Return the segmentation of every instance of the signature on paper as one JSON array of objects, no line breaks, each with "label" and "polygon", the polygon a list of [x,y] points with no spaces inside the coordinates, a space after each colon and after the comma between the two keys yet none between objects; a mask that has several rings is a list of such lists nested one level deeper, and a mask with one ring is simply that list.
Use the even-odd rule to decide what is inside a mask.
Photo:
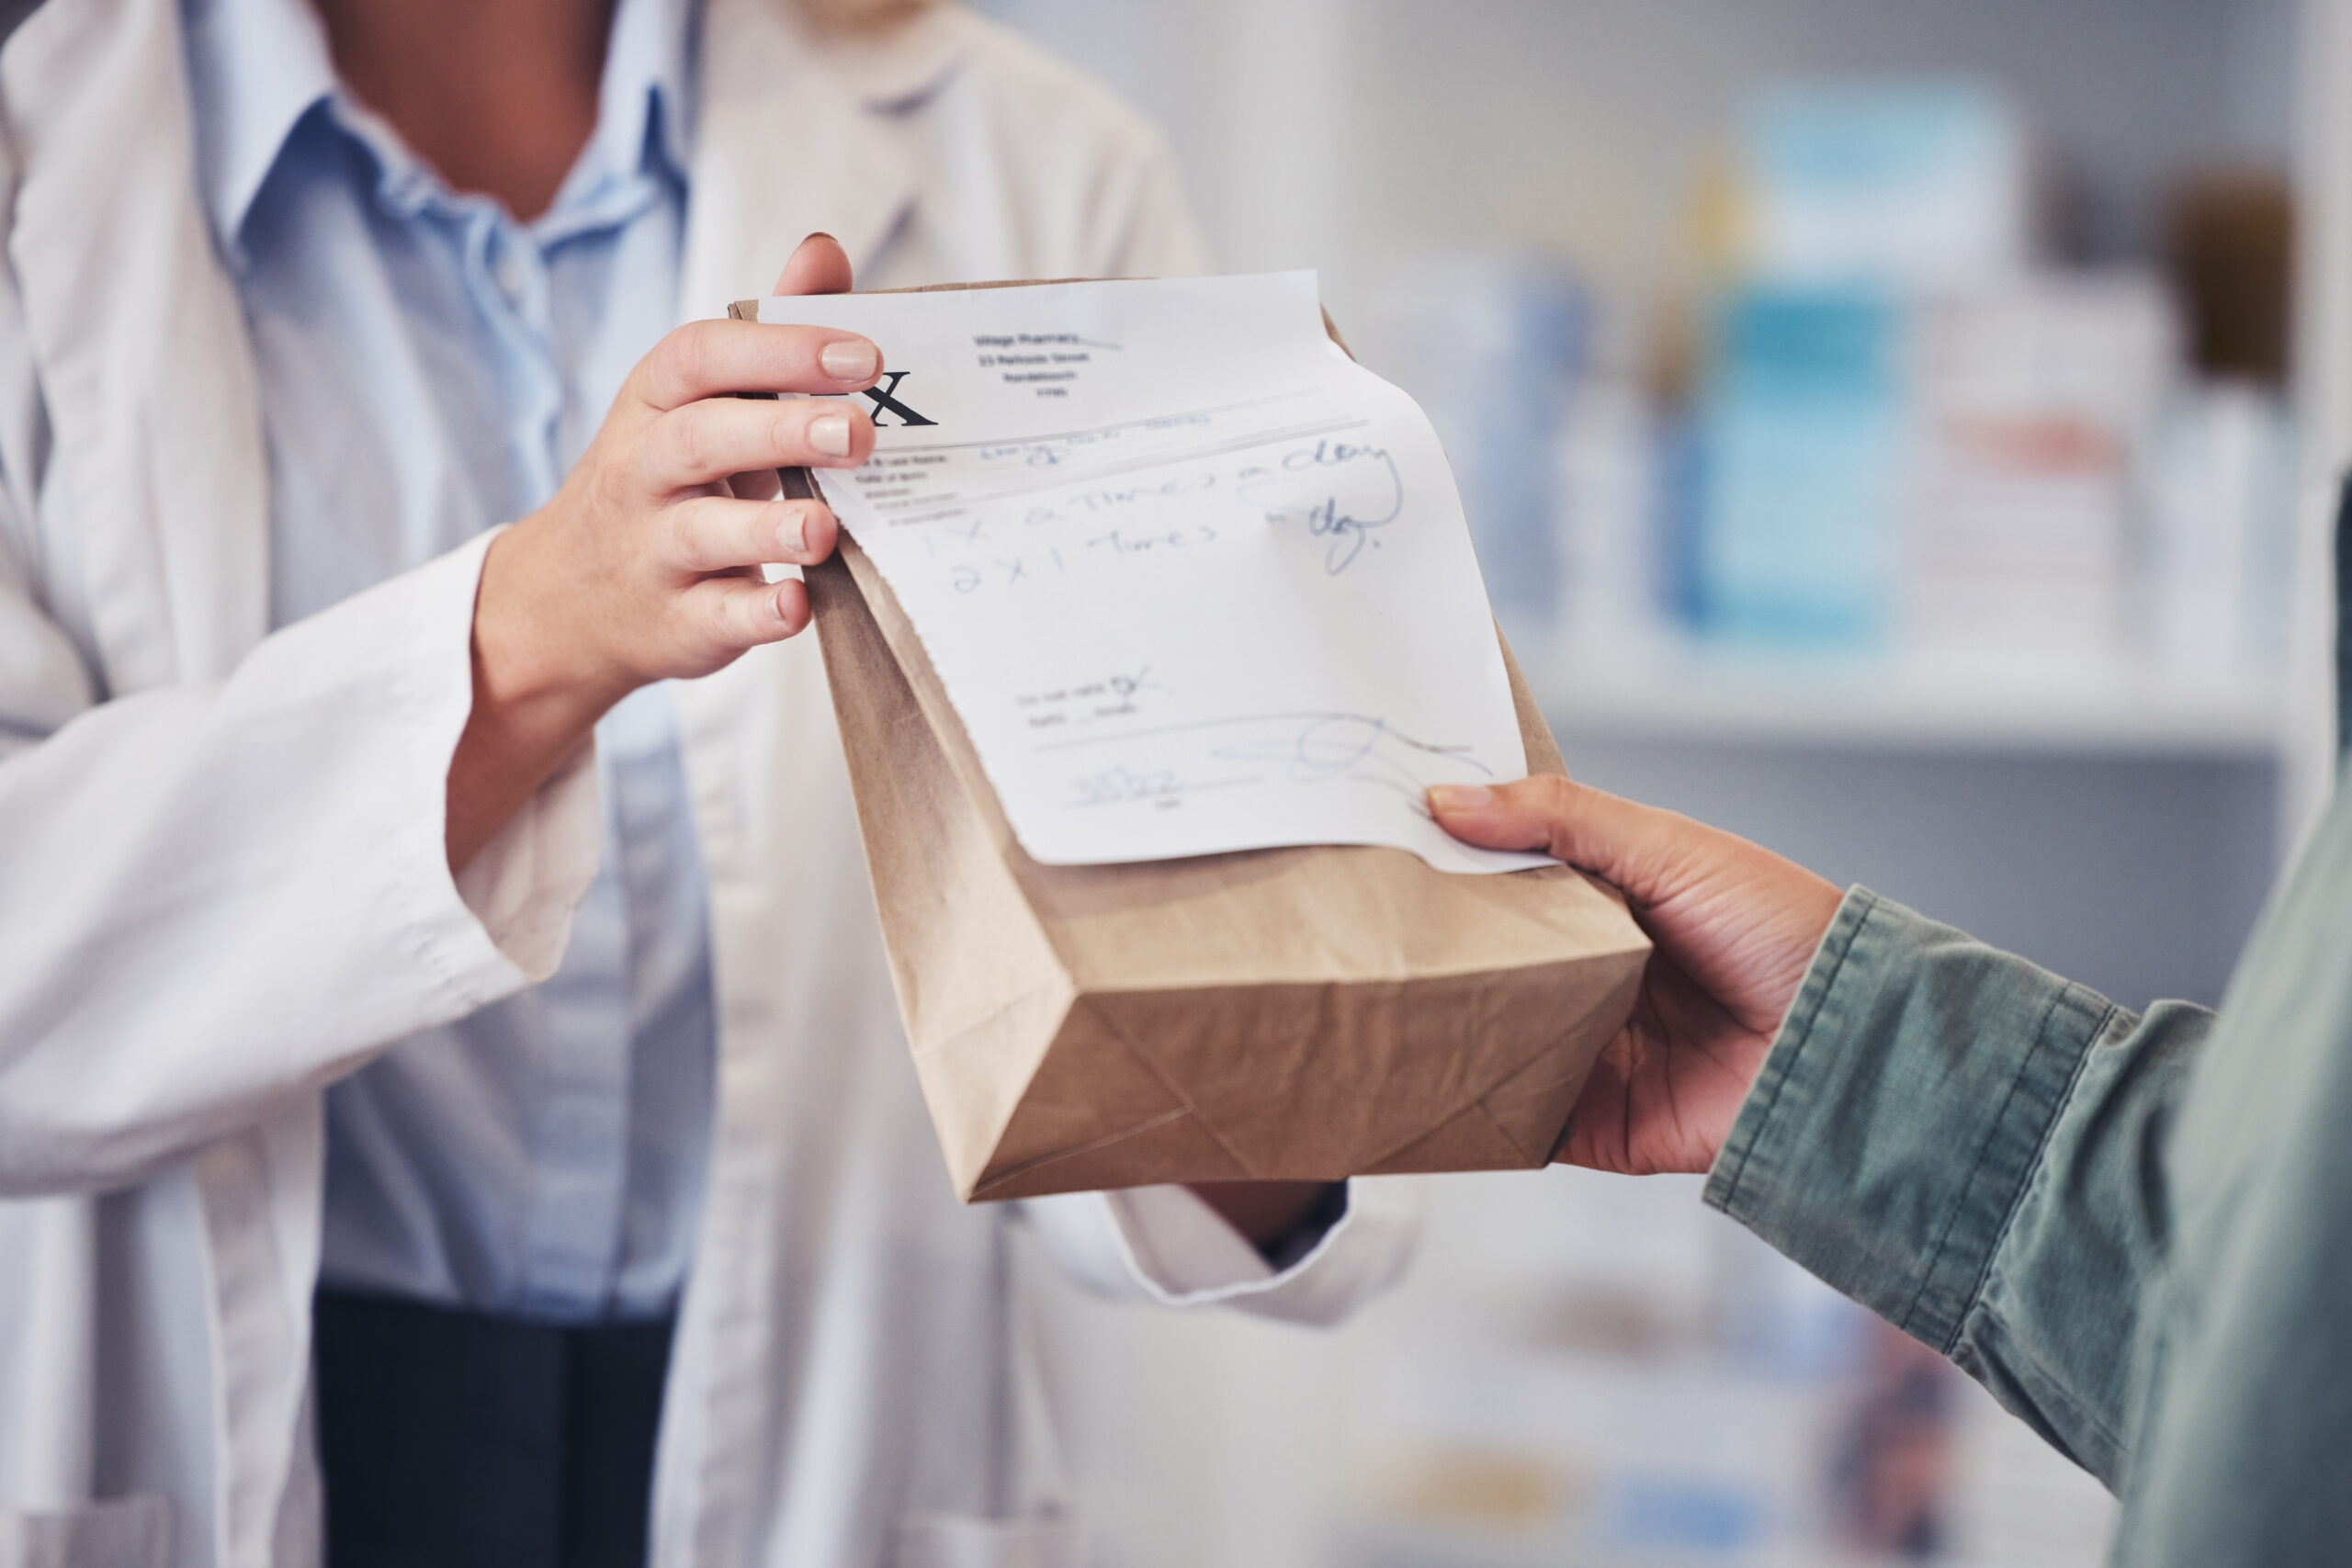
[{"label": "signature on paper", "polygon": [[[1150,800],[1164,807],[1178,804],[1176,796],[1193,790],[1273,783],[1311,787],[1337,782],[1369,784],[1395,792],[1419,815],[1427,816],[1422,792],[1431,784],[1495,776],[1466,745],[1428,742],[1402,733],[1378,716],[1345,712],[1311,711],[1200,720],[1119,735],[1043,740],[1039,751],[1083,750],[1190,732],[1199,735],[1199,750],[1180,751],[1175,767],[1114,765],[1073,779],[1074,805],[1098,806]],[[1225,776],[1200,782],[1182,770],[1194,764]]]},{"label": "signature on paper", "polygon": [[1071,779],[1071,807],[1144,805],[1161,811],[1181,807],[1187,794],[1255,784],[1263,781],[1257,776],[1191,778],[1176,768],[1133,768],[1120,764]]},{"label": "signature on paper", "polygon": [[1468,746],[1431,743],[1405,735],[1379,717],[1350,713],[1310,713],[1267,719],[1262,736],[1217,747],[1214,754],[1222,759],[1274,763],[1294,784],[1315,784],[1340,781],[1372,784],[1397,791],[1419,810],[1423,791],[1431,784],[1460,777],[1463,768],[1491,777],[1491,770],[1471,754]]},{"label": "signature on paper", "polygon": [[1177,772],[1168,769],[1138,772],[1123,766],[1116,766],[1072,780],[1076,805],[1084,806],[1127,803],[1163,798],[1175,794],[1180,787]]}]

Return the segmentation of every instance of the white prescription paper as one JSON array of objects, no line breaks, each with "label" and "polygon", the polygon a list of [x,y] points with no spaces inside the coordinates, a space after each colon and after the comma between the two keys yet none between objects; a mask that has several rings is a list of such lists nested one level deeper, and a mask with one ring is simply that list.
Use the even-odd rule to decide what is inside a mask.
[{"label": "white prescription paper", "polygon": [[818,470],[824,496],[909,613],[1026,852],[1048,864],[1134,862],[1292,844],[1385,844],[1448,872],[1500,872],[1550,863],[1543,856],[1469,849],[1435,826],[1421,800],[1430,784],[1505,782],[1526,774],[1526,758],[1487,603],[1450,470],[1428,420],[1407,395],[1355,364],[1326,336],[1313,273],[764,299],[760,320],[852,329],[879,344],[888,368],[875,392],[858,395],[878,427],[874,458],[859,470]]}]

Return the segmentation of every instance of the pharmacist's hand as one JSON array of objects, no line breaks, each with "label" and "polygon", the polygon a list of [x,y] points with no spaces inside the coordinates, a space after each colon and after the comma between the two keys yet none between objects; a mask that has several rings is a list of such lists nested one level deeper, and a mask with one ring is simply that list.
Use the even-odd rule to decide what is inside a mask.
[{"label": "pharmacist's hand", "polygon": [[1563,1161],[1624,1174],[1707,1170],[1728,1132],[1843,897],[1836,886],[1803,867],[1733,835],[1552,775],[1491,789],[1441,787],[1429,793],[1439,824],[1464,841],[1495,849],[1541,849],[1623,889],[1634,917],[1657,944],[1627,1024],[1605,1049],[1573,1112]]},{"label": "pharmacist's hand", "polygon": [[[446,829],[449,864],[459,870],[583,740],[607,708],[638,687],[666,678],[707,675],[754,647],[794,636],[808,623],[809,604],[800,581],[766,582],[763,564],[812,565],[830,556],[837,522],[821,502],[777,499],[775,470],[786,467],[855,467],[872,451],[870,418],[841,398],[743,399],[739,392],[847,394],[872,385],[883,367],[877,346],[855,333],[809,327],[709,320],[673,331],[633,369],[594,441],[551,502],[494,539],[483,565],[473,625],[474,706],[451,766]],[[818,234],[796,249],[776,292],[835,293],[850,287],[850,265],[838,243]]]}]

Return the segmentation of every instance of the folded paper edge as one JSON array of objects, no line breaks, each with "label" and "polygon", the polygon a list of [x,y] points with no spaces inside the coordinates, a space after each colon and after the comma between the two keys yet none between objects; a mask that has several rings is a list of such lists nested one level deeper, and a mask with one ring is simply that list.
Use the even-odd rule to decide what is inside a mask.
[{"label": "folded paper edge", "polygon": [[[1510,1074],[1382,1155],[1353,1161],[1354,1169],[1330,1174],[1329,1180],[1353,1175],[1433,1174],[1457,1170],[1501,1168],[1540,1169],[1549,1164],[1566,1137],[1572,1102],[1597,1057],[1621,1025],[1646,961],[1646,946],[1577,961],[1580,964],[1633,960],[1598,1000],[1539,1045]],[[1125,1048],[1154,1072],[1181,1103],[1112,1133],[1025,1159],[1002,1170],[985,1173],[964,1196],[967,1201],[996,1201],[1074,1190],[1031,1179],[1057,1164],[1094,1155],[1199,1113],[1180,1085],[1173,1084],[1111,1017],[1104,1020]],[[1576,1085],[1551,1142],[1532,1149],[1507,1130],[1487,1103],[1550,1055],[1581,1040],[1581,1060],[1561,1075],[1559,1083]],[[1514,1167],[1398,1164],[1414,1146],[1433,1140],[1465,1115],[1483,1119],[1499,1143],[1520,1156]],[[1243,1179],[1261,1179],[1204,1120],[1204,1131],[1241,1168]],[[1212,1178],[1147,1175],[1125,1185],[1140,1186]],[[1279,981],[1235,989],[1296,989],[1301,982]],[[1473,972],[1457,977],[1474,980],[1478,973],[1510,975],[1515,970]],[[1090,993],[1077,998],[1072,1012],[1086,1005]]]}]

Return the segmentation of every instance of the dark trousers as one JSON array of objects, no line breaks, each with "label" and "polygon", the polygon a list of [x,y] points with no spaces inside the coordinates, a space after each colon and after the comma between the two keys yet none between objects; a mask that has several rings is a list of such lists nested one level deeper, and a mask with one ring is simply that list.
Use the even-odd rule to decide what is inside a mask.
[{"label": "dark trousers", "polygon": [[565,1328],[325,1289],[315,1299],[318,1439],[324,1483],[327,1568],[639,1568],[646,1559],[651,1468],[673,1325],[665,1322]]}]

